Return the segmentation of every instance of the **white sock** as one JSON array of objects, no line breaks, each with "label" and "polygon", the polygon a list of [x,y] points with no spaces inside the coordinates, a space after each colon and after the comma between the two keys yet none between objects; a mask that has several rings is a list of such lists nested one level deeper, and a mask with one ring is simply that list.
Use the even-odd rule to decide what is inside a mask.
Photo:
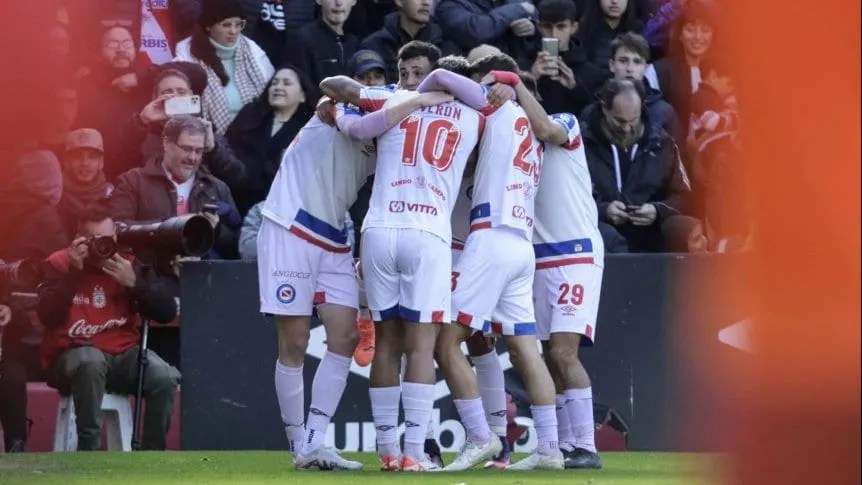
[{"label": "white sock", "polygon": [[306,454],[313,451],[323,444],[325,438],[327,427],[339,403],[344,391],[352,358],[326,351],[317,369],[312,385],[311,403],[306,424],[305,440],[302,447],[302,453]]},{"label": "white sock", "polygon": [[555,405],[544,405],[540,406],[530,406],[538,441],[537,451],[542,454],[551,454],[559,451],[559,444],[557,432],[557,425]]},{"label": "white sock", "polygon": [[416,458],[424,457],[424,441],[429,420],[433,407],[434,385],[409,382],[403,382],[402,387],[402,401],[405,420],[404,455]]},{"label": "white sock", "polygon": [[593,410],[592,392],[591,387],[580,389],[569,389],[565,391],[567,413],[569,417],[574,438],[574,442],[575,446],[589,451],[596,452],[595,439],[594,435],[595,429]]},{"label": "white sock", "polygon": [[495,435],[505,437],[507,433],[507,410],[503,369],[496,351],[492,351],[484,355],[470,358],[475,366],[479,391],[484,408],[488,425]]},{"label": "white sock", "polygon": [[425,439],[428,440],[436,439],[434,426],[433,411],[433,406],[432,408],[431,417],[429,418],[427,431],[426,434]]},{"label": "white sock", "polygon": [[376,432],[376,441],[379,454],[383,456],[400,456],[401,454],[398,442],[398,414],[401,397],[401,388],[397,386],[389,387],[369,388],[369,393],[373,419]]},{"label": "white sock", "polygon": [[465,400],[453,400],[462,422],[467,432],[467,439],[475,443],[485,443],[491,438],[492,434],[486,419],[481,398]]},{"label": "white sock", "polygon": [[558,434],[560,445],[560,449],[566,451],[572,451],[574,447],[575,439],[570,423],[566,406],[566,397],[563,395],[556,395],[556,410]]},{"label": "white sock", "polygon": [[281,417],[284,425],[289,445],[290,451],[296,453],[304,437],[303,421],[304,409],[304,394],[303,367],[294,368],[283,365],[277,361],[275,371],[275,388],[279,405]]}]

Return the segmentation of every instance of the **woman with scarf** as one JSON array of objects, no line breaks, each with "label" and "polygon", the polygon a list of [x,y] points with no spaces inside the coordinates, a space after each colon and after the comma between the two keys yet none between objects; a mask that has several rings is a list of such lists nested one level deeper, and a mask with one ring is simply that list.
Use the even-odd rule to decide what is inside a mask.
[{"label": "woman with scarf", "polygon": [[91,128],[82,128],[69,133],[66,139],[64,154],[62,158],[63,172],[63,184],[62,197],[58,205],[59,212],[70,240],[75,236],[78,220],[87,206],[95,202],[110,197],[114,187],[111,183],[107,182],[103,169],[104,165],[104,152],[102,136],[99,132]]},{"label": "woman with scarf", "polygon": [[200,18],[193,35],[177,44],[175,60],[196,62],[205,68],[207,75],[207,85],[202,98],[203,117],[212,122],[217,134],[224,134],[231,122],[243,106],[251,102],[264,90],[275,70],[264,51],[253,41],[241,33],[247,23],[243,16],[243,8],[240,0],[211,0],[204,2]]}]

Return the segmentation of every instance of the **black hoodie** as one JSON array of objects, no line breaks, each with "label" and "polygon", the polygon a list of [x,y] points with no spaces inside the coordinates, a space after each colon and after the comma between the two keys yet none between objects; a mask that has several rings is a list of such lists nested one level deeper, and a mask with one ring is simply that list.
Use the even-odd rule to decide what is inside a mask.
[{"label": "black hoodie", "polygon": [[444,56],[452,54],[461,54],[460,50],[454,42],[443,38],[442,30],[436,22],[432,20],[424,26],[412,37],[400,27],[400,12],[394,12],[387,15],[384,19],[383,27],[370,35],[363,41],[360,48],[373,50],[382,56],[386,62],[386,76],[387,82],[394,83],[398,81],[397,52],[403,45],[413,40],[423,41],[437,46]]}]

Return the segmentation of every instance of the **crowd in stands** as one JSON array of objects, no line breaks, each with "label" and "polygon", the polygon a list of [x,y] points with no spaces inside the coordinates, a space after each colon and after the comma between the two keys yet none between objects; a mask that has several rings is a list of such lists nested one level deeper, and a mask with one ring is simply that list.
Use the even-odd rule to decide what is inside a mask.
[{"label": "crowd in stands", "polygon": [[[607,252],[690,252],[739,250],[746,246],[750,231],[746,218],[728,220],[717,217],[724,205],[744,207],[737,189],[743,177],[728,163],[740,149],[739,124],[732,74],[718,54],[723,35],[720,7],[710,0],[496,0],[50,0],[53,16],[45,19],[57,70],[49,96],[49,127],[18,154],[0,184],[3,213],[0,259],[41,258],[69,245],[87,205],[106,198],[111,217],[118,222],[151,222],[200,211],[212,203],[218,210],[205,213],[216,229],[216,244],[207,259],[255,258],[259,203],[265,199],[284,152],[302,126],[312,117],[321,94],[319,83],[327,76],[348,75],[370,86],[396,82],[409,89],[412,72],[397,65],[398,50],[413,40],[438,46],[442,55],[460,55],[472,61],[499,48],[535,77],[541,101],[548,113],[574,113],[580,122]],[[200,116],[170,116],[165,102],[174,96],[200,95]],[[349,212],[354,227],[360,227],[367,195]],[[543,50],[543,38],[558,38],[558,56]],[[623,80],[636,80],[637,93],[620,89]],[[164,271],[177,274],[179,266],[175,263]]]}]

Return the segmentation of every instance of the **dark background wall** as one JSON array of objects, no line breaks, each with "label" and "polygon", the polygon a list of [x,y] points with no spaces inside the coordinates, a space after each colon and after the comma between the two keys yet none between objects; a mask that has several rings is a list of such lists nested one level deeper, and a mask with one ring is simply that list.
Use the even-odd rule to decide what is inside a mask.
[{"label": "dark background wall", "polygon": [[[746,353],[719,341],[718,332],[746,319],[745,302],[729,302],[726,289],[738,283],[738,271],[745,262],[739,258],[717,255],[630,255],[607,257],[595,347],[582,349],[582,357],[592,377],[595,401],[617,410],[630,425],[629,448],[641,450],[715,450],[709,439],[709,425],[677,427],[683,415],[710,406],[718,409],[742,403],[724,394],[693,390],[693,383],[703,383],[696,350],[717,345],[728,359],[746,358]],[[273,374],[277,352],[275,326],[258,312],[256,265],[248,262],[200,262],[183,267],[181,349],[183,398],[182,403],[182,448],[187,449],[284,449],[286,442],[274,391]],[[339,449],[370,451],[375,447],[367,389],[367,369],[353,365],[344,396],[329,434]],[[460,448],[463,432],[441,376],[438,386],[439,438],[444,448]],[[315,321],[305,367],[306,400],[324,344],[323,329]],[[507,387],[519,405],[519,416],[530,417],[516,370],[507,369]],[[521,444],[531,447],[526,438]]]}]

